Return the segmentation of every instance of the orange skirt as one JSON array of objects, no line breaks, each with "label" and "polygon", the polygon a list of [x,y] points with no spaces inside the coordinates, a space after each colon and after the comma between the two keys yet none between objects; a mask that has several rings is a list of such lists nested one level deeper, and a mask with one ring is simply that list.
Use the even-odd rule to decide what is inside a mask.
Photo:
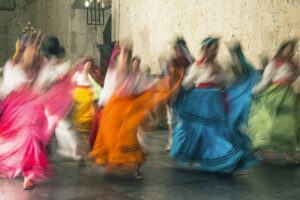
[{"label": "orange skirt", "polygon": [[165,83],[163,79],[158,86],[149,90],[141,95],[136,96],[120,97],[116,94],[112,97],[104,108],[102,117],[99,122],[100,126],[98,130],[97,137],[92,151],[89,156],[94,159],[97,164],[106,166],[112,169],[118,169],[133,170],[143,163],[145,156],[139,144],[137,136],[137,130],[152,109],[160,103],[164,102],[172,94],[179,84],[176,84],[171,90]]}]

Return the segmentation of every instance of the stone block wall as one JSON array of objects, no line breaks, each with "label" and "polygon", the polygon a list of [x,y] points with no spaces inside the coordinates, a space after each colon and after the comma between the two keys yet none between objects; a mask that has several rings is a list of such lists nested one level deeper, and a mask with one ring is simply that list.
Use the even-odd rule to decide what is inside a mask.
[{"label": "stone block wall", "polygon": [[7,51],[9,43],[8,42],[8,31],[9,23],[8,23],[12,17],[12,13],[7,11],[0,11],[0,67],[3,66],[5,62],[7,57],[8,57],[8,51]]},{"label": "stone block wall", "polygon": [[[90,26],[86,25],[86,11],[83,9],[78,9],[74,10],[72,6],[75,0],[34,0],[30,3],[26,5],[26,0],[16,0],[17,7],[14,12],[10,12],[11,17],[5,21],[6,28],[2,29],[0,23],[0,32],[6,30],[6,35],[3,39],[0,35],[0,65],[12,55],[14,51],[14,45],[17,38],[21,33],[23,28],[25,27],[28,21],[30,21],[33,27],[47,35],[57,36],[60,40],[62,44],[66,49],[68,58],[75,60],[85,55],[93,56],[99,64],[100,60],[100,54],[95,44],[102,44],[104,26],[97,26],[96,31],[94,26]],[[107,20],[110,14],[110,10],[105,11],[105,19]],[[8,41],[3,45],[6,37]],[[7,49],[2,51],[4,52],[1,56],[2,49]],[[0,11],[0,22],[2,16]]]},{"label": "stone block wall", "polygon": [[158,56],[166,51],[170,50],[171,42],[175,39],[176,35],[183,35],[187,41],[188,45],[194,56],[198,57],[200,41],[205,37],[212,34],[221,37],[222,41],[221,45],[219,58],[220,62],[225,61],[228,56],[226,45],[234,39],[239,39],[242,43],[247,56],[258,69],[260,66],[260,55],[265,54],[272,56],[281,42],[286,39],[300,36],[300,0],[205,0],[121,0],[113,0],[113,5],[112,9],[113,17],[113,35],[116,40],[129,37],[134,40],[134,54],[140,54],[144,66],[150,66],[155,73],[160,71],[157,60]]}]

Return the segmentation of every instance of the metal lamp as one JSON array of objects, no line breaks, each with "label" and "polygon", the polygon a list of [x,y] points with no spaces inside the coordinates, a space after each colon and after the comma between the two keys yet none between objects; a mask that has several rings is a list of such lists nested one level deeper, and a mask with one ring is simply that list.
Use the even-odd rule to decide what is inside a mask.
[{"label": "metal lamp", "polygon": [[96,26],[99,25],[103,25],[105,24],[104,17],[104,8],[105,6],[103,0],[102,1],[98,0],[85,0],[84,4],[86,8],[87,22],[88,25],[94,25],[96,30]]}]

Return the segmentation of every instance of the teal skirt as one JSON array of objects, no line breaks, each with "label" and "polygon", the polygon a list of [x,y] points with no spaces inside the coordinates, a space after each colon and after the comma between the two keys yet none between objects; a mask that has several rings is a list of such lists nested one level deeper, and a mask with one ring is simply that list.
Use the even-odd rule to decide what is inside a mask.
[{"label": "teal skirt", "polygon": [[271,85],[260,95],[254,100],[251,106],[249,119],[248,123],[248,127],[249,135],[252,140],[254,148],[265,149],[271,149],[293,151],[295,150],[298,142],[299,134],[299,114],[297,111],[298,107],[297,102],[297,97],[290,86]]}]

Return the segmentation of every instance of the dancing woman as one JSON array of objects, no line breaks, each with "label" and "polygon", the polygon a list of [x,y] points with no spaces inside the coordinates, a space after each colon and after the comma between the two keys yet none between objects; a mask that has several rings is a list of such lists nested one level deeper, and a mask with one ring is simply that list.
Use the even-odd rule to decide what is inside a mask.
[{"label": "dancing woman", "polygon": [[[244,115],[243,113],[244,109],[250,102],[249,98],[241,99],[244,93],[248,98],[251,93],[251,87],[249,87],[249,79],[247,78],[243,81],[243,77],[238,78],[239,85],[233,85],[233,89],[229,88],[227,92],[223,91],[225,84],[224,78],[225,74],[223,69],[215,60],[217,55],[218,47],[218,38],[212,38],[210,37],[203,40],[201,49],[203,56],[192,65],[182,84],[185,90],[180,92],[175,103],[174,108],[178,114],[178,122],[173,129],[173,143],[171,147],[171,156],[182,166],[205,171],[231,173],[235,170],[245,168],[254,165],[256,161],[251,150],[251,143],[249,139],[241,130]],[[234,51],[238,58],[244,58],[240,48]],[[242,61],[239,63],[245,72],[248,71],[249,65],[244,66]],[[236,98],[242,101],[236,101],[238,110],[233,103]],[[249,76],[246,72],[244,76]]]},{"label": "dancing woman", "polygon": [[107,71],[105,75],[100,78],[98,82],[103,88],[101,91],[98,101],[98,108],[96,112],[96,117],[94,118],[92,132],[89,139],[90,148],[92,149],[95,142],[95,141],[99,127],[99,122],[101,119],[103,109],[115,90],[123,80],[123,79],[119,74],[118,76],[118,72],[116,69],[116,61],[120,52],[120,47],[118,42],[116,42],[114,47],[112,51],[112,53]]},{"label": "dancing woman", "polygon": [[46,138],[48,124],[44,111],[44,105],[40,103],[39,97],[32,86],[32,84],[35,78],[31,75],[37,75],[37,70],[36,65],[38,58],[38,49],[41,38],[40,34],[34,39],[33,34],[28,34],[22,40],[25,47],[25,51],[22,47],[22,52],[18,52],[15,60],[10,60],[6,63],[4,71],[4,82],[2,86],[2,93],[3,101],[1,104],[0,131],[0,176],[7,178],[14,178],[21,175],[24,177],[24,189],[33,189],[33,181],[43,178],[48,175],[48,173],[51,168],[48,158],[46,147],[47,143]]},{"label": "dancing woman", "polygon": [[48,141],[49,143],[55,130],[58,146],[57,152],[64,157],[69,157],[75,160],[82,160],[82,153],[79,149],[79,136],[72,125],[72,123],[68,115],[70,113],[74,100],[71,92],[76,86],[75,82],[72,82],[72,78],[76,70],[81,64],[78,63],[74,69],[70,61],[64,59],[65,55],[65,49],[60,44],[59,40],[55,37],[49,37],[43,39],[41,50],[44,56],[44,61],[43,66],[35,83],[35,87],[40,93],[44,93],[45,102],[45,111],[48,121]]},{"label": "dancing woman", "polygon": [[[81,69],[77,71],[73,77],[73,81],[75,82],[76,86],[72,92],[74,100],[74,105],[71,114],[71,119],[73,128],[77,133],[81,140],[80,143],[81,144],[79,149],[84,159],[86,153],[90,150],[88,143],[89,139],[90,138],[95,124],[96,116],[97,101],[102,89],[100,85],[95,81],[93,77],[97,78],[96,73],[96,67],[93,60],[88,57],[83,63]],[[79,163],[83,165],[83,162]],[[80,161],[85,161],[83,159]]]},{"label": "dancing woman", "polygon": [[282,44],[274,57],[264,71],[262,79],[253,89],[253,93],[256,97],[251,107],[249,122],[248,124],[249,128],[249,134],[253,142],[254,147],[263,151],[268,150],[281,150],[286,152],[286,161],[292,164],[299,164],[299,161],[295,159],[294,153],[300,136],[299,130],[297,130],[297,126],[300,122],[297,116],[297,100],[296,95],[291,86],[294,81],[300,73],[299,67],[293,58],[296,45],[296,40],[291,40]]},{"label": "dancing woman", "polygon": [[[39,50],[43,40],[41,34],[36,35],[30,33],[21,38],[19,50],[13,60],[9,60],[5,66],[3,82],[1,90],[3,101],[1,105],[0,130],[0,176],[8,178],[14,178],[21,175],[24,175],[24,189],[32,189],[34,186],[33,182],[46,177],[51,173],[51,166],[48,157],[48,152],[47,147],[58,121],[66,115],[72,105],[72,94],[73,84],[71,84],[72,70],[63,68],[55,68],[54,71],[64,72],[64,76],[58,80],[51,70],[47,72],[48,68],[44,64],[42,57]],[[50,48],[52,52],[57,52],[59,48]],[[49,120],[49,115],[55,116],[53,120]],[[74,68],[78,68],[78,63]]]},{"label": "dancing woman", "polygon": [[96,112],[95,108],[94,101],[97,97],[96,93],[101,91],[101,88],[92,77],[90,74],[93,70],[91,69],[95,67],[93,60],[87,59],[84,63],[81,69],[76,72],[72,80],[76,83],[76,88],[72,91],[75,102],[74,107],[72,112],[75,129],[80,132],[84,134],[90,134],[92,130],[93,120],[95,116]]},{"label": "dancing woman", "polygon": [[146,77],[135,71],[130,74],[131,48],[122,48],[117,66],[117,70],[125,75],[124,82],[114,93],[104,108],[102,117],[96,140],[92,151],[89,155],[94,159],[97,164],[104,166],[105,170],[105,173],[114,172],[133,172],[137,180],[142,178],[139,169],[145,158],[145,155],[139,143],[137,135],[139,127],[146,117],[147,114],[157,105],[167,99],[178,85],[174,85],[170,88],[167,78],[155,84],[150,84]]},{"label": "dancing woman", "polygon": [[[174,58],[171,59],[167,65],[168,67],[168,74],[172,76],[176,74],[176,71],[181,71],[185,74],[189,66],[194,62],[194,58],[191,55],[188,49],[185,41],[184,38],[178,37],[180,38],[177,38],[175,43],[173,47],[175,54]],[[176,94],[172,95],[166,104],[167,116],[167,121],[168,125],[169,133],[168,141],[165,148],[166,150],[170,150],[170,149],[172,142],[172,128],[176,123],[176,114],[173,113],[172,103],[176,97]],[[182,82],[182,79],[178,81]]]}]

